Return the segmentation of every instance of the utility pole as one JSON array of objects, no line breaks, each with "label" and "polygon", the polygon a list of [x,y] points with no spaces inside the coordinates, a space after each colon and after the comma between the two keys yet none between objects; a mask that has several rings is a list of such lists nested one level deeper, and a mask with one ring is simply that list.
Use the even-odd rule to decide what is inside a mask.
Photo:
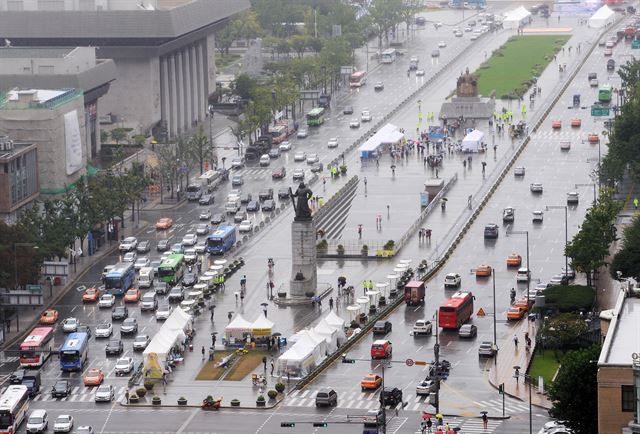
[{"label": "utility pole", "polygon": [[434,346],[434,356],[436,369],[435,370],[436,393],[434,406],[436,410],[436,414],[440,413],[439,404],[440,380],[440,373],[439,350],[440,347],[439,342],[439,334],[438,317],[438,313],[436,310],[436,322],[435,320],[436,326],[436,342]]}]

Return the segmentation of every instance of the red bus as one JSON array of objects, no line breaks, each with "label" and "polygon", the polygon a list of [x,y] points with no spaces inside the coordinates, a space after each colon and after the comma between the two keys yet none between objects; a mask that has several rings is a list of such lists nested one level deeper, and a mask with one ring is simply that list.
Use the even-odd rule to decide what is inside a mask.
[{"label": "red bus", "polygon": [[20,351],[19,358],[21,367],[41,367],[50,354],[53,344],[52,340],[54,335],[54,328],[50,327],[37,327],[30,333],[20,345]]},{"label": "red bus", "polygon": [[349,80],[350,84],[350,87],[359,87],[363,86],[366,82],[367,78],[367,74],[366,71],[357,71],[353,73],[352,73]]},{"label": "red bus", "polygon": [[440,306],[438,314],[438,326],[444,329],[458,329],[470,318],[473,312],[473,302],[474,298],[471,292],[461,292],[461,291],[454,294]]}]

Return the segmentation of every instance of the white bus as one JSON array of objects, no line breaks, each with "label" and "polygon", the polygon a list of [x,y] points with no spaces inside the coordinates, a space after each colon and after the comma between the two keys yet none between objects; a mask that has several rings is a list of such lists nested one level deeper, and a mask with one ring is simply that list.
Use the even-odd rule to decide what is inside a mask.
[{"label": "white bus", "polygon": [[396,50],[394,49],[386,49],[388,50],[383,51],[381,55],[381,59],[382,63],[386,64],[390,64],[394,62],[396,58]]},{"label": "white bus", "polygon": [[20,425],[25,418],[29,408],[29,399],[27,386],[21,385],[10,385],[0,397],[0,434],[13,434],[17,432]]},{"label": "white bus", "polygon": [[363,86],[366,82],[367,78],[367,74],[366,71],[357,71],[353,73],[352,73],[349,80],[350,86],[351,87],[359,87]]},{"label": "white bus", "polygon": [[211,193],[220,183],[222,181],[222,177],[221,173],[216,170],[208,170],[201,175],[198,179],[201,186],[202,186],[203,194]]}]

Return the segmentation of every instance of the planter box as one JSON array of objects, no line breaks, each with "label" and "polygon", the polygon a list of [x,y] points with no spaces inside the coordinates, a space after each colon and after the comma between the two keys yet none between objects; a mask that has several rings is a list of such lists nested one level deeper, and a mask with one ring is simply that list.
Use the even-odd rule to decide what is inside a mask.
[{"label": "planter box", "polygon": [[184,400],[178,399],[178,405],[181,406],[186,406],[188,402],[187,401],[185,398]]},{"label": "planter box", "polygon": [[152,405],[161,405],[161,399],[152,399]]},{"label": "planter box", "polygon": [[265,407],[266,405],[266,401],[256,401],[256,406],[259,407]]},{"label": "planter box", "polygon": [[240,405],[240,401],[238,400],[232,400],[230,403],[232,407],[239,407]]},{"label": "planter box", "polygon": [[285,292],[279,292],[277,293],[278,297],[279,298],[286,298],[287,293]]},{"label": "planter box", "polygon": [[135,396],[137,397],[130,396],[129,401],[129,403],[138,403],[139,401],[139,397]]}]

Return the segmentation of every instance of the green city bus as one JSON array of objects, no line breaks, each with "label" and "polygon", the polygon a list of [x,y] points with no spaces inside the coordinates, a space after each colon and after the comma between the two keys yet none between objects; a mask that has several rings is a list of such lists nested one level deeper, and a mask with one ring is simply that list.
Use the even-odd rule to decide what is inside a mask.
[{"label": "green city bus", "polygon": [[317,107],[308,112],[306,116],[306,121],[308,126],[318,126],[324,124],[324,119],[325,109],[321,107]]},{"label": "green city bus", "polygon": [[600,102],[610,102],[612,98],[612,85],[610,84],[604,84],[599,87],[598,96],[598,98]]},{"label": "green city bus", "polygon": [[176,284],[183,276],[185,270],[184,255],[176,253],[177,254],[172,254],[162,261],[158,269],[158,275],[161,280],[171,285]]}]

